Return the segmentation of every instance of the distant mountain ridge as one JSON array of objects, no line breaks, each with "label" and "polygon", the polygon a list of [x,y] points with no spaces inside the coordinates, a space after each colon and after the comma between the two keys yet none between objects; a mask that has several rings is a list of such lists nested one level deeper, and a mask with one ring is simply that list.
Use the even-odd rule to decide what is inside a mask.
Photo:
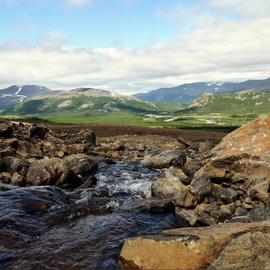
[{"label": "distant mountain ridge", "polygon": [[251,90],[270,91],[270,78],[262,80],[249,80],[242,82],[238,83],[226,82],[225,83],[219,82],[209,82],[189,83],[169,88],[162,88],[145,93],[140,93],[133,95],[142,100],[143,100],[155,103],[177,103],[188,104],[194,101],[198,97],[207,92],[217,94],[234,93],[246,90]]},{"label": "distant mountain ridge", "polygon": [[51,91],[49,88],[41,86],[35,85],[25,85],[21,86],[17,85],[12,85],[12,86],[2,89],[0,89],[0,109],[5,109],[11,106],[17,102],[23,102],[25,99],[30,98],[34,96],[42,95],[53,94],[54,91]]}]

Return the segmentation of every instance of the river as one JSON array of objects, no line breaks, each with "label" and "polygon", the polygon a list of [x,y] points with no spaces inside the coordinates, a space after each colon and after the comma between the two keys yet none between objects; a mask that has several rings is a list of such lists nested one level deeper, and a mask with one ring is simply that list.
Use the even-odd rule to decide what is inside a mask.
[{"label": "river", "polygon": [[145,207],[145,203],[151,196],[151,182],[161,172],[149,170],[138,163],[119,163],[111,164],[101,163],[96,175],[97,183],[96,188],[69,191],[54,187],[30,187],[20,188],[4,184],[0,184],[0,269],[47,269],[51,270],[62,269],[121,269],[118,260],[121,248],[125,239],[138,235],[159,233],[163,230],[175,227],[175,216],[169,211],[150,211],[151,207]]}]

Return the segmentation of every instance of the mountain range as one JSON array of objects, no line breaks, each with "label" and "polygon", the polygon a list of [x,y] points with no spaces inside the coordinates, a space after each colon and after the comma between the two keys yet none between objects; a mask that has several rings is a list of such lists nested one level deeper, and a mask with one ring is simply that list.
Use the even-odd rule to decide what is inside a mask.
[{"label": "mountain range", "polygon": [[167,88],[162,88],[145,93],[134,94],[134,96],[142,100],[143,100],[155,103],[175,103],[188,104],[192,102],[197,98],[206,92],[217,94],[234,93],[246,90],[251,90],[270,91],[270,78],[263,80],[249,80],[242,82],[237,83],[229,82],[221,83],[223,82],[204,82],[183,84],[175,87]]},{"label": "mountain range", "polygon": [[5,110],[5,114],[27,115],[46,114],[64,114],[68,113],[82,115],[87,115],[91,116],[103,113],[118,112],[128,112],[137,113],[154,112],[159,111],[158,106],[149,102],[143,101],[131,96],[127,96],[121,95],[108,91],[91,88],[78,88],[76,89],[63,91],[45,91],[42,96],[33,96],[29,99],[26,99],[22,102],[18,102],[13,106]]}]

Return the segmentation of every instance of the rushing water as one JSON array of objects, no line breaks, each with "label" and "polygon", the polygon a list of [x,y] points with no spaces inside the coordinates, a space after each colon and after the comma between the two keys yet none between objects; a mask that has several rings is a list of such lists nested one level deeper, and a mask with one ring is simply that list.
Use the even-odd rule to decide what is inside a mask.
[{"label": "rushing water", "polygon": [[70,193],[55,187],[36,187],[18,188],[7,185],[0,185],[0,269],[115,269],[119,269],[118,258],[122,245],[125,239],[136,235],[160,233],[161,230],[170,228],[175,225],[175,220],[173,215],[169,213],[155,213],[136,208],[137,203],[151,196],[150,188],[152,180],[158,173],[149,170],[138,164],[101,164],[96,176],[98,181],[97,186],[93,189],[78,190]]}]

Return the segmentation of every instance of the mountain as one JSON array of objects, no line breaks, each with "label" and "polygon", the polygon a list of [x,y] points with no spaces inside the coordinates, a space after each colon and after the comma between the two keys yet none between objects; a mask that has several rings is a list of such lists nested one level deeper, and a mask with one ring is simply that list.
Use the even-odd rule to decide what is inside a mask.
[{"label": "mountain", "polygon": [[59,91],[52,95],[33,97],[29,100],[17,103],[11,108],[8,109],[3,113],[8,114],[24,115],[59,114],[66,114],[68,113],[82,115],[93,115],[102,113],[117,112],[131,112],[136,113],[155,112],[160,109],[154,104],[140,100],[134,97],[119,95],[108,91],[90,88],[78,88],[68,91]]},{"label": "mountain", "polygon": [[198,115],[209,114],[225,114],[229,115],[250,114],[264,114],[270,112],[270,106],[269,108],[270,100],[270,93],[266,92],[257,91],[253,91],[249,90],[236,93],[222,94],[205,93],[199,97],[194,100],[185,110],[179,111],[179,113],[190,113]]},{"label": "mountain", "polygon": [[206,92],[218,94],[227,93],[233,93],[242,91],[247,90],[251,90],[270,91],[270,78],[263,80],[248,80],[243,82],[237,83],[228,82],[224,83],[218,82],[205,82],[193,83],[185,84],[170,88],[162,88],[152,91],[148,93],[143,93],[135,94],[134,96],[142,100],[143,100],[155,103],[177,103],[188,104],[201,95]]},{"label": "mountain", "polygon": [[0,111],[2,108],[2,110],[7,108],[11,106],[17,102],[21,102],[28,98],[35,96],[41,96],[46,95],[50,93],[52,94],[54,92],[49,89],[45,87],[41,86],[33,85],[26,85],[20,86],[14,85],[7,88],[3,89],[0,90]]}]

